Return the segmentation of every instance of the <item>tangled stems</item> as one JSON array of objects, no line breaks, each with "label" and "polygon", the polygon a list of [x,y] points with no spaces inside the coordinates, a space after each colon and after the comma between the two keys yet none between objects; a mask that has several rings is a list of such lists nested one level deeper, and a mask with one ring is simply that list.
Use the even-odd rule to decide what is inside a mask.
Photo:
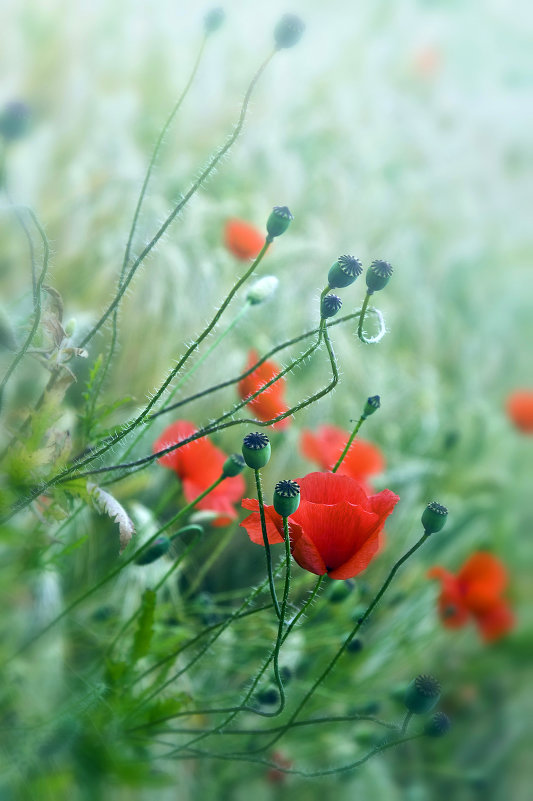
[{"label": "tangled stems", "polygon": [[266,561],[269,586],[273,604],[277,617],[281,622],[281,613],[275,590],[272,566],[272,561],[266,526],[264,508],[263,495],[262,491],[260,471],[255,468],[254,473],[259,506],[260,517]]},{"label": "tangled stems", "polygon": [[166,231],[173,221],[186,205],[192,196],[196,193],[219,162],[230,149],[238,137],[244,124],[250,99],[257,82],[273,57],[276,51],[272,51],[256,72],[247,90],[242,104],[239,118],[235,127],[224,146],[217,151],[210,159],[207,165],[202,171],[197,179],[168,216],[154,236],[134,261],[117,292],[114,299],[98,321],[83,339],[79,346],[84,348],[106,321],[109,316],[118,306],[130,283],[136,271]]}]

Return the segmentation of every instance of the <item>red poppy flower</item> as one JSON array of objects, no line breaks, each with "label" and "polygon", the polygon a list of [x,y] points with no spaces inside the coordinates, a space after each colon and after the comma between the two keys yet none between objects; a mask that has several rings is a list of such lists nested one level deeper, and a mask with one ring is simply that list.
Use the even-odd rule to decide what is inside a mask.
[{"label": "red poppy flower", "polygon": [[[382,541],[382,530],[386,519],[400,498],[388,489],[368,497],[359,483],[350,477],[336,474],[315,472],[297,480],[301,491],[299,508],[289,519],[289,529],[292,555],[300,566],[317,575],[327,574],[334,579],[349,579],[365,570],[372,559],[379,552]],[[254,512],[239,524],[246,529],[251,540],[258,545],[264,545],[260,521],[258,500],[243,498],[242,507]],[[265,506],[265,512],[268,540],[271,544],[283,542],[283,520],[275,511],[273,506]]]},{"label": "red poppy flower", "polygon": [[[287,773],[272,766],[267,773],[267,779],[274,784],[282,784],[287,778]],[[278,751],[274,751],[271,755],[271,761],[275,763],[280,768],[284,768],[288,769],[292,767],[292,760],[288,759],[284,754]]]},{"label": "red poppy flower", "polygon": [[[258,419],[264,421],[272,419],[287,411],[289,407],[284,400],[284,396],[286,381],[282,378],[251,401],[249,405]],[[238,383],[238,393],[242,400],[246,400],[250,396],[279,374],[281,370],[280,366],[274,362],[267,360],[248,376]],[[258,360],[259,356],[255,350],[250,350],[246,370],[250,369]],[[274,429],[281,430],[290,424],[290,418],[285,418],[272,425]]]},{"label": "red poppy flower", "polygon": [[517,390],[509,395],[506,402],[506,408],[508,416],[517,428],[523,432],[529,434],[533,434],[533,390]]},{"label": "red poppy flower", "polygon": [[443,625],[449,628],[460,628],[473,618],[478,626],[482,637],[488,643],[503,637],[514,625],[514,616],[507,602],[501,596],[508,582],[507,572],[501,561],[488,552],[479,551],[473,554],[464,564],[456,576],[438,565],[428,570],[428,577],[439,579],[441,583],[441,590],[438,602],[438,609]]},{"label": "red poppy flower", "polygon": [[[339,427],[327,424],[321,426],[314,432],[307,430],[302,431],[300,443],[302,454],[308,459],[315,462],[324,470],[331,470],[340,456],[349,438],[350,434]],[[379,449],[366,440],[355,438],[337,472],[341,474],[348,475],[360,482],[369,491],[371,486],[367,483],[368,476],[381,472],[385,467],[385,461]]]},{"label": "red poppy flower", "polygon": [[[182,482],[183,493],[187,502],[191,502],[221,475],[223,465],[227,457],[223,452],[209,441],[207,437],[202,437],[160,458],[159,462],[164,466],[175,471]],[[225,479],[196,505],[196,508],[220,512],[213,524],[217,526],[225,525],[237,517],[233,504],[241,499],[245,489],[245,482],[241,475]],[[189,437],[198,430],[193,423],[186,421],[177,421],[166,428],[153,445],[154,453]]]},{"label": "red poppy flower", "polygon": [[226,224],[224,234],[226,248],[237,258],[244,261],[255,258],[262,248],[265,243],[265,235],[249,224],[239,219],[230,219]]}]

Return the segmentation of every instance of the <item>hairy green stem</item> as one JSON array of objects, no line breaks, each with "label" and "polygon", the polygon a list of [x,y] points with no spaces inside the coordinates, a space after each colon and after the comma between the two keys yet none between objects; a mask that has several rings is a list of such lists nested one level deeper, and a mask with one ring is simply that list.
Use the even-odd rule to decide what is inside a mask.
[{"label": "hairy green stem", "polygon": [[255,468],[254,474],[258,499],[260,519],[264,545],[268,579],[270,592],[274,608],[278,619],[281,619],[281,613],[276,594],[273,575],[271,554],[266,525],[260,471]]},{"label": "hairy green stem", "polygon": [[361,416],[358,421],[351,435],[348,440],[344,449],[335,465],[332,469],[331,473],[336,473],[338,469],[342,463],[348,452],[352,443],[358,432],[365,418],[364,416]]},{"label": "hairy green stem", "polygon": [[358,337],[361,341],[366,343],[363,332],[364,321],[371,294],[367,292],[364,299],[359,318],[357,333]]}]

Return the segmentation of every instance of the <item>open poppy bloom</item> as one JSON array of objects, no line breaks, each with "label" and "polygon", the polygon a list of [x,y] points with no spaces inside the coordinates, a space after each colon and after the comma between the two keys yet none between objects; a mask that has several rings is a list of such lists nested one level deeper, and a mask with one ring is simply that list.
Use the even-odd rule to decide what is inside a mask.
[{"label": "open poppy bloom", "polygon": [[[163,456],[159,460],[160,464],[174,471],[181,480],[185,498],[189,503],[208,488],[222,474],[222,467],[227,457],[224,452],[211,443],[207,437],[203,437]],[[246,486],[242,475],[226,478],[197,504],[196,508],[220,512],[213,524],[217,526],[226,525],[238,516],[233,504],[241,500]],[[153,451],[157,452],[188,438],[198,430],[193,423],[186,421],[177,421],[166,428],[158,439],[154,442]]]},{"label": "open poppy bloom", "polygon": [[262,233],[250,224],[238,219],[231,219],[226,222],[224,233],[224,239],[226,247],[236,258],[245,261],[256,257],[259,253],[265,243],[266,235]]},{"label": "open poppy bloom", "polygon": [[[338,460],[351,434],[336,426],[326,424],[321,426],[314,432],[306,429],[302,433],[300,443],[302,454],[308,459],[315,462],[324,470],[331,470]],[[367,482],[368,477],[382,471],[385,467],[385,461],[379,449],[371,443],[356,437],[350,447],[337,472],[341,474],[348,475],[360,482],[366,490],[370,490],[370,486]]]},{"label": "open poppy bloom", "polygon": [[438,609],[443,625],[449,628],[460,628],[467,624],[470,619],[474,619],[485,642],[496,641],[505,635],[514,626],[514,616],[507,602],[501,597],[508,581],[507,571],[501,561],[488,552],[478,551],[471,555],[456,575],[437,565],[428,571],[428,577],[441,580],[441,590],[438,602]]},{"label": "open poppy bloom", "polygon": [[[258,419],[262,421],[267,421],[274,418],[287,411],[288,407],[284,399],[286,380],[282,378],[251,401],[249,405]],[[249,375],[238,383],[238,392],[241,399],[245,400],[278,375],[282,369],[275,362],[267,360]],[[250,350],[246,370],[250,369],[259,359],[258,353],[254,350]],[[274,429],[280,430],[291,424],[288,417],[272,425]]]},{"label": "open poppy bloom", "polygon": [[509,395],[506,402],[506,408],[508,416],[515,426],[524,433],[533,434],[533,390],[517,390]]},{"label": "open poppy bloom", "polygon": [[[295,481],[300,485],[300,504],[296,512],[288,518],[291,552],[296,562],[303,568],[317,575],[327,574],[334,579],[348,579],[364,571],[380,549],[382,542],[382,531],[386,519],[400,498],[388,489],[374,495],[367,496],[360,484],[352,477],[335,474],[315,472]],[[253,543],[264,545],[261,526],[258,500],[245,498],[242,502],[242,507],[253,512],[240,525],[245,528]],[[264,506],[268,539],[270,544],[283,543],[283,522],[272,506]]]}]

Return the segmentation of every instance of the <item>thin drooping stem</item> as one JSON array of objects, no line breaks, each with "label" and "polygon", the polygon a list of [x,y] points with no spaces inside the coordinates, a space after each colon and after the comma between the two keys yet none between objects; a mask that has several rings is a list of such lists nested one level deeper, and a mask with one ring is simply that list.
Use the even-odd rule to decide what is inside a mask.
[{"label": "thin drooping stem", "polygon": [[357,332],[359,339],[363,342],[365,342],[363,331],[363,327],[367,309],[371,294],[367,292],[364,299],[360,314]]},{"label": "thin drooping stem", "polygon": [[281,613],[276,593],[273,574],[270,547],[266,525],[260,471],[255,468],[254,474],[258,499],[260,519],[264,545],[268,579],[270,592],[274,608],[278,619],[281,619]]},{"label": "thin drooping stem", "polygon": [[348,452],[352,443],[358,432],[365,418],[364,416],[361,416],[358,421],[341,454],[338,460],[332,469],[331,473],[336,473],[336,472],[342,463]]},{"label": "thin drooping stem", "polygon": [[408,726],[413,714],[413,712],[409,710],[408,710],[404,718],[401,729],[401,736],[404,736],[407,731]]},{"label": "thin drooping stem", "polygon": [[274,50],[262,64],[254,76],[246,92],[241,109],[239,118],[235,127],[224,146],[219,149],[210,159],[205,167],[187,192],[177,204],[153,237],[134,261],[131,267],[125,276],[113,300],[97,322],[80,343],[80,347],[85,347],[104,324],[112,312],[117,308],[129,285],[136,271],[159,241],[174,220],[212,172],[220,161],[230,149],[238,137],[244,124],[251,96],[259,79],[275,53]]}]

